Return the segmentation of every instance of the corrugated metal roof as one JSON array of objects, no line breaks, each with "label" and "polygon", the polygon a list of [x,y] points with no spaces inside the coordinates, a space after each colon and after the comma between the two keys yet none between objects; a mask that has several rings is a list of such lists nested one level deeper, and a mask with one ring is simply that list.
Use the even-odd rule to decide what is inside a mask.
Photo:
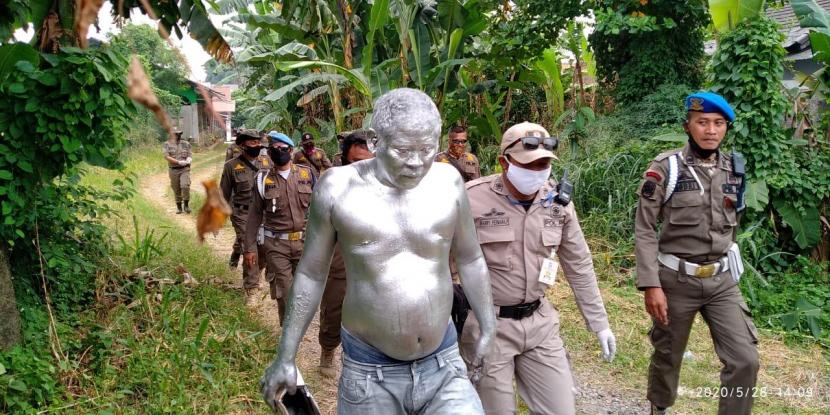
[{"label": "corrugated metal roof", "polygon": [[[790,29],[800,27],[798,20],[790,4],[789,3],[783,7],[775,8],[768,8],[766,11],[766,15],[779,23],[782,27],[782,31],[786,33]],[[830,0],[815,0],[817,4],[825,10],[830,11]]]}]

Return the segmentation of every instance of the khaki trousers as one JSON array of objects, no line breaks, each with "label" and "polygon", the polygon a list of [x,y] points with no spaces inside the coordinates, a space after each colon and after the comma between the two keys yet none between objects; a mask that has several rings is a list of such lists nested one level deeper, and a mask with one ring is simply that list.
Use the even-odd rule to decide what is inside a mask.
[{"label": "khaki trousers", "polygon": [[655,321],[649,335],[654,348],[649,369],[647,399],[659,407],[669,407],[674,404],[677,394],[679,374],[684,353],[695,316],[699,311],[709,327],[715,350],[719,358],[724,365],[720,373],[721,387],[718,415],[733,415],[750,414],[753,402],[753,388],[756,383],[759,361],[757,349],[758,335],[747,306],[738,287],[727,271],[710,278],[698,278],[684,275],[660,265],[659,276],[663,290],[667,298],[669,325],[664,327]]},{"label": "khaki trousers", "polygon": [[[234,251],[236,252],[238,246],[241,253],[241,247],[244,240],[248,214],[248,210],[243,210],[235,207],[231,218],[231,222],[235,231],[236,239],[234,245]],[[242,263],[243,287],[246,290],[258,288],[260,281],[260,274],[265,265],[265,261],[257,261],[257,264],[252,267],[247,266],[243,260]],[[265,258],[264,249],[264,245],[260,245],[257,250],[258,257]]]},{"label": "khaki trousers", "polygon": [[302,253],[303,247],[303,240],[292,241],[266,237],[263,246],[262,246],[266,260],[266,279],[269,283],[270,289],[270,296],[277,301],[280,321],[281,326],[283,323],[286,310],[285,298],[288,294],[288,290],[293,280],[293,275]]},{"label": "khaki trousers", "polygon": [[187,202],[190,198],[190,167],[179,169],[168,168],[169,176],[176,203]]},{"label": "khaki trousers", "polygon": [[[496,338],[493,343],[493,347],[485,359],[481,380],[476,388],[481,399],[486,414],[515,414],[516,404],[513,383],[514,375],[519,394],[533,414],[571,415],[575,413],[575,398],[573,392],[573,380],[565,348],[559,333],[560,322],[558,312],[546,299],[542,299],[542,305],[534,314],[521,320],[497,318]],[[469,365],[481,330],[474,314],[470,313],[466,322],[459,342],[464,359]]]}]

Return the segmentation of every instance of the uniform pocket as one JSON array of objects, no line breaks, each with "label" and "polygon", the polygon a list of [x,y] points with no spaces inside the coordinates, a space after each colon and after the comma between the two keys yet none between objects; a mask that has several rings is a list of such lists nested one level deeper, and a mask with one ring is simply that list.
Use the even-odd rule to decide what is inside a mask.
[{"label": "uniform pocket", "polygon": [[738,200],[737,195],[728,194],[724,196],[724,204],[723,208],[724,214],[725,224],[731,227],[737,227],[737,211],[736,211]]},{"label": "uniform pocket", "polygon": [[551,247],[560,245],[563,231],[562,227],[553,226],[555,227],[542,228],[542,244],[547,247]]},{"label": "uniform pocket", "polygon": [[510,270],[511,266],[510,262],[511,258],[509,250],[509,246],[515,239],[514,231],[508,226],[488,226],[486,227],[476,227],[477,235],[486,261],[489,268],[500,270]]},{"label": "uniform pocket", "polygon": [[339,389],[340,398],[345,401],[352,404],[359,404],[367,399],[370,395],[371,383],[370,379],[371,375],[365,375],[365,377],[359,377],[361,374],[357,372],[355,373],[343,373],[340,380]]},{"label": "uniform pocket", "polygon": [[759,335],[757,329],[752,320],[751,312],[745,302],[741,301],[740,306],[741,312],[745,322],[752,343],[757,345],[759,340]]},{"label": "uniform pocket", "polygon": [[669,222],[674,225],[698,225],[700,222],[701,212],[699,207],[702,203],[702,198],[697,192],[691,191],[686,192],[677,192],[673,194],[670,202],[671,206]]},{"label": "uniform pocket", "polygon": [[299,197],[301,204],[304,209],[309,207],[311,197],[312,189],[310,186],[300,185],[298,188]]}]

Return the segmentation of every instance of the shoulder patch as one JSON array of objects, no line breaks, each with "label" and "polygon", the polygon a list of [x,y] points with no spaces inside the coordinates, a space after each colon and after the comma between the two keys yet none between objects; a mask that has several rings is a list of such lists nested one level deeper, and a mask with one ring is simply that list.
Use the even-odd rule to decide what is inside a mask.
[{"label": "shoulder patch", "polygon": [[642,197],[648,198],[652,198],[654,193],[656,189],[656,183],[652,181],[645,181],[642,187],[641,194]]},{"label": "shoulder patch", "polygon": [[468,153],[466,157],[468,161],[474,161],[474,156],[472,154]]},{"label": "shoulder patch", "polygon": [[299,176],[301,180],[308,180],[310,177],[309,171],[306,169],[300,169],[299,172]]}]

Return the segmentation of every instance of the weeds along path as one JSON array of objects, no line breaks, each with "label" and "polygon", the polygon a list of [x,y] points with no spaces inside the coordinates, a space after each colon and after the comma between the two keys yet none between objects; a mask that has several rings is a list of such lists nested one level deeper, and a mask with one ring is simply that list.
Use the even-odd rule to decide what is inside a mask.
[{"label": "weeds along path", "polygon": [[[141,195],[157,207],[159,211],[168,216],[179,226],[180,230],[196,235],[196,213],[204,201],[205,193],[202,181],[212,179],[219,181],[224,163],[224,151],[196,154],[191,172],[191,200],[192,214],[177,214],[167,171],[160,172],[144,178],[139,185]],[[336,378],[330,380],[322,377],[317,370],[320,348],[318,341],[319,319],[316,314],[298,352],[297,361],[298,367],[324,414],[334,414],[336,409],[337,383]],[[236,234],[229,222],[216,235],[206,235],[205,242],[222,262],[228,262]],[[252,315],[256,317],[275,333],[280,332],[276,302],[267,297],[267,290],[262,289],[261,298],[251,310]],[[243,297],[241,284],[242,279],[240,266],[235,273],[234,281],[228,281],[225,287],[236,291]],[[263,277],[260,284],[261,289],[268,286]],[[259,391],[251,391],[249,396],[259,396]],[[339,348],[334,360],[339,363]],[[272,347],[276,351],[276,343]]]}]

